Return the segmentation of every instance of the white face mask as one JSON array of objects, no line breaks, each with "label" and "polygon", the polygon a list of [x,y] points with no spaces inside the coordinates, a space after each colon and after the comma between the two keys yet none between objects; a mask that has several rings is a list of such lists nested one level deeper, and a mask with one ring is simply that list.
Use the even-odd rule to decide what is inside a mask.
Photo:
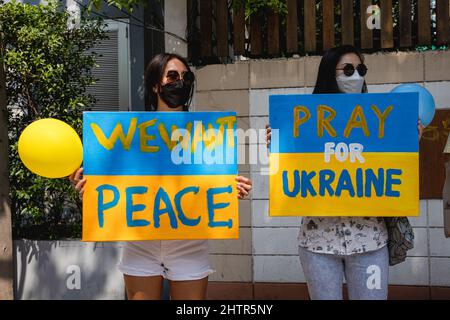
[{"label": "white face mask", "polygon": [[340,91],[344,93],[361,93],[364,83],[364,77],[360,76],[358,72],[355,70],[354,74],[350,77],[349,77],[344,74],[342,74],[336,77],[337,84]]}]

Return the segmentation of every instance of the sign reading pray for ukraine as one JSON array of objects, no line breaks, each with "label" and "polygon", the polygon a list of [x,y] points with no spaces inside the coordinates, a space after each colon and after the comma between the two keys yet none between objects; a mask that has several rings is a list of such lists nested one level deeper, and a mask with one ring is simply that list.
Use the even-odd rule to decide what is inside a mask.
[{"label": "sign reading pray for ukraine", "polygon": [[269,121],[272,131],[270,162],[270,216],[419,216],[419,203],[418,106],[418,93],[387,93],[385,94],[331,94],[297,95],[274,95],[269,98]]},{"label": "sign reading pray for ukraine", "polygon": [[237,140],[235,135],[236,115],[231,112],[85,112],[83,118],[84,174],[86,181],[83,199],[83,241],[122,241],[167,239],[213,239],[238,238],[238,202],[235,178],[237,174]]}]

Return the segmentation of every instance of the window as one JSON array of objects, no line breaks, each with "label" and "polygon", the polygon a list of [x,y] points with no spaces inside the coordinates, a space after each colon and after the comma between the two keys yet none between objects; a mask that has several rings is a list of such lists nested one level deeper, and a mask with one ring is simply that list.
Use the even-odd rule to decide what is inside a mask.
[{"label": "window", "polygon": [[98,54],[97,59],[97,63],[99,67],[93,69],[94,78],[98,79],[95,85],[88,88],[87,92],[97,98],[97,102],[92,111],[130,111],[130,96],[130,48],[128,32],[129,27],[127,19],[113,20],[106,20],[106,29],[109,39],[104,40],[91,49]]}]

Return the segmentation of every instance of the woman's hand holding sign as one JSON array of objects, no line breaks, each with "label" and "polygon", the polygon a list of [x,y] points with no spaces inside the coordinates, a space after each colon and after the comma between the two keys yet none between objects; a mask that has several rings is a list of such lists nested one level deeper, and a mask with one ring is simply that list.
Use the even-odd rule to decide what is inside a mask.
[{"label": "woman's hand holding sign", "polygon": [[69,178],[73,185],[74,185],[75,189],[79,191],[81,198],[84,192],[84,186],[86,182],[86,178],[83,178],[83,167],[81,167],[71,174]]},{"label": "woman's hand holding sign", "polygon": [[243,199],[248,195],[252,188],[252,181],[249,179],[245,177],[241,176],[237,176],[236,179],[237,182],[238,196],[239,199]]},{"label": "woman's hand holding sign", "polygon": [[418,126],[419,140],[421,139],[423,132],[424,128],[425,128],[423,124],[422,125],[420,118],[418,121]]},{"label": "woman's hand holding sign", "polygon": [[269,124],[267,124],[266,127],[266,143],[268,149],[270,144],[271,138],[271,128]]}]

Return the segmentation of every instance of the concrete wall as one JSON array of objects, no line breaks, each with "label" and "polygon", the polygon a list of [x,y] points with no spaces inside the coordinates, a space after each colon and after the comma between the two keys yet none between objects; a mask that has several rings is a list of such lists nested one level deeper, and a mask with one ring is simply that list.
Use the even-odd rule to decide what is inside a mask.
[{"label": "concrete wall", "polygon": [[[241,201],[241,239],[232,241],[211,241],[211,259],[218,272],[212,276],[210,295],[214,297],[230,296],[236,298],[302,298],[306,296],[305,280],[297,254],[297,237],[301,218],[268,218],[268,177],[260,175],[258,165],[240,165],[240,174],[252,177],[254,187],[251,200]],[[296,59],[264,60],[251,60],[228,65],[212,65],[197,69],[197,87],[194,103],[194,110],[235,110],[238,115],[238,126],[242,128],[264,128],[268,121],[268,95],[273,94],[298,94],[311,93],[316,79],[320,57],[303,57]],[[427,298],[445,295],[450,299],[450,280],[450,240],[443,236],[442,199],[420,201],[421,217],[411,219],[415,231],[416,243],[405,262],[390,269],[389,283],[394,286],[390,292],[398,292],[398,297],[405,297],[405,290],[398,291],[396,285],[413,286],[416,290],[408,297]],[[434,96],[438,109],[450,109],[450,50],[441,52],[372,54],[364,56],[369,70],[367,80],[369,92],[387,92],[400,83],[418,83],[428,88]],[[232,291],[240,291],[239,296],[233,295]],[[428,286],[436,287],[429,290]]]},{"label": "concrete wall", "polygon": [[14,289],[15,299],[63,300],[70,299],[125,299],[125,291],[122,274],[118,270],[116,266],[120,257],[120,243],[84,243],[77,241],[40,241],[20,240],[14,242],[14,260],[16,271]]},{"label": "concrete wall", "polygon": [[[172,33],[171,34],[165,33],[165,44],[166,52],[171,53],[176,53],[184,57],[187,57],[188,51],[188,47],[187,43],[179,38],[186,39],[187,21],[187,0],[164,0],[165,14],[164,19],[165,27],[165,31]],[[178,37],[174,37],[172,34],[178,35]]]}]

